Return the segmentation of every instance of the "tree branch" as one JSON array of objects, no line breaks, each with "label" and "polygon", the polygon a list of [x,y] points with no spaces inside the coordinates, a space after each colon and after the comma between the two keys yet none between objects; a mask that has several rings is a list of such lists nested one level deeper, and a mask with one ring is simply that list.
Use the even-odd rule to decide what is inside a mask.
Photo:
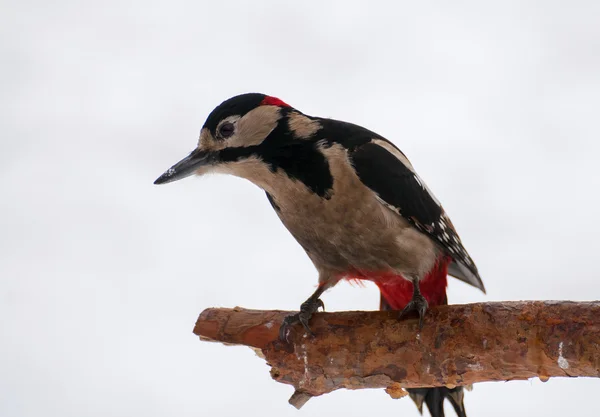
[{"label": "tree branch", "polygon": [[310,323],[316,337],[307,336],[299,325],[294,327],[289,337],[289,344],[278,341],[278,330],[283,318],[291,312],[247,310],[242,308],[226,309],[207,309],[200,314],[194,330],[201,339],[249,346],[259,350],[272,368],[271,375],[277,381],[293,385],[296,391],[289,401],[299,409],[309,398],[340,389],[385,388],[395,398],[403,395],[402,388],[464,385],[483,381],[520,380],[535,377],[546,380],[550,377],[600,376],[600,302],[576,302],[528,301],[444,306],[430,309],[426,316],[423,331],[417,332],[417,319],[397,320],[397,312],[345,312],[316,314]]}]

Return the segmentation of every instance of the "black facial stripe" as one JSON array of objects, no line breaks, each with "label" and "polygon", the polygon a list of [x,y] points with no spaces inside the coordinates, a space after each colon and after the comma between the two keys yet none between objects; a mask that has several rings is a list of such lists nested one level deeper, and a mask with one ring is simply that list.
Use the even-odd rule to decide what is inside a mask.
[{"label": "black facial stripe", "polygon": [[282,120],[265,141],[259,145],[247,147],[227,148],[219,152],[220,160],[224,162],[230,162],[254,156],[264,161],[272,172],[282,171],[290,178],[301,182],[318,195],[325,198],[329,198],[329,193],[333,186],[333,179],[327,159],[318,148],[316,141],[296,140],[286,127],[288,121]]},{"label": "black facial stripe", "polygon": [[329,192],[333,186],[333,178],[330,171],[329,164],[326,158],[320,150],[318,150],[315,143],[301,143],[288,143],[281,147],[273,149],[263,150],[260,154],[264,161],[268,164],[273,172],[277,172],[280,168],[290,178],[300,181],[319,196],[327,198]]},{"label": "black facial stripe", "polygon": [[295,139],[293,134],[288,127],[288,122],[286,117],[288,109],[285,109],[284,115],[280,120],[277,126],[259,147],[259,153],[264,161],[269,164],[271,170],[275,172],[280,169],[284,171],[288,177],[300,181],[319,196],[329,198],[329,192],[333,186],[333,178],[326,158],[317,146],[317,141],[311,140]]},{"label": "black facial stripe", "polygon": [[235,162],[245,158],[248,158],[252,156],[259,156],[256,151],[257,147],[255,146],[251,146],[249,147],[240,147],[226,148],[217,152],[219,162]]},{"label": "black facial stripe", "polygon": [[[326,147],[338,143],[347,149],[352,150],[368,142],[373,138],[385,139],[379,135],[362,127],[349,123],[328,119],[313,118],[306,116],[319,122],[322,127],[309,139],[296,139],[288,127],[287,115],[294,109],[281,108],[280,112],[282,116],[277,126],[271,133],[260,145],[236,148],[227,148],[219,152],[219,159],[224,162],[229,162],[255,156],[264,161],[269,167],[272,172],[282,171],[290,178],[300,181],[319,196],[328,198],[333,185],[333,179],[327,159],[318,148],[317,142]],[[221,112],[220,118],[229,116],[222,113],[227,107],[225,102],[213,112]],[[262,101],[264,95],[257,95],[261,97],[248,97],[248,102],[255,100],[253,104]],[[235,114],[241,114],[241,107],[236,103]],[[209,120],[214,117],[211,113],[205,126],[208,126]],[[255,96],[250,93],[246,96]],[[254,107],[249,106],[248,111]]]}]

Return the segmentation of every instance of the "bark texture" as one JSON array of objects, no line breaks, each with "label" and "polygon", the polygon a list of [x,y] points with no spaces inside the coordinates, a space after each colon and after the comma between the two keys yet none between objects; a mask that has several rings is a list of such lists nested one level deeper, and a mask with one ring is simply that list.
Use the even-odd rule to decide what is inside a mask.
[{"label": "bark texture", "polygon": [[295,326],[289,336],[289,344],[278,341],[278,331],[283,318],[292,312],[247,310],[242,308],[226,309],[207,309],[200,314],[194,331],[201,339],[249,346],[259,350],[270,366],[272,379],[295,386],[296,391],[289,401],[299,409],[309,398],[340,389],[385,388],[394,397],[402,397],[402,388],[445,386],[451,387],[486,381],[503,381],[536,377],[545,380],[551,377],[600,376],[600,302],[527,301],[468,304],[436,307],[428,311],[423,330],[418,332],[416,319],[398,320],[396,312],[344,312],[316,314],[310,322],[316,337],[307,336],[300,325]]}]

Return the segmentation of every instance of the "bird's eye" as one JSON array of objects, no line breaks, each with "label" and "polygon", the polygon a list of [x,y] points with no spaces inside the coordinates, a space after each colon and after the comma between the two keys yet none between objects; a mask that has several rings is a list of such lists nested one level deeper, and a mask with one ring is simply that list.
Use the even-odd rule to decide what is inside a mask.
[{"label": "bird's eye", "polygon": [[231,136],[234,132],[234,124],[229,122],[227,122],[222,124],[219,128],[219,135],[223,138],[227,138]]}]

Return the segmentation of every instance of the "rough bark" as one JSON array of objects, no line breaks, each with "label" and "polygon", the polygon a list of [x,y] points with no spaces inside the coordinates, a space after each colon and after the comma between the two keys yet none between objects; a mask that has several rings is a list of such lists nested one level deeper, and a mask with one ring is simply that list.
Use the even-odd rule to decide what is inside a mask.
[{"label": "rough bark", "polygon": [[403,388],[463,385],[486,381],[502,381],[538,377],[543,380],[553,377],[600,376],[600,302],[584,302],[527,301],[444,306],[433,308],[427,313],[423,330],[418,332],[416,319],[398,320],[396,312],[345,312],[316,314],[310,322],[316,337],[307,336],[300,325],[294,327],[289,337],[289,344],[278,341],[278,330],[283,318],[292,312],[247,310],[242,308],[226,309],[207,309],[201,313],[194,330],[202,339],[249,346],[259,350],[272,368],[271,375],[275,380],[295,386],[296,391],[289,401],[299,409],[309,398],[340,389],[385,388],[395,398],[403,396]]}]

